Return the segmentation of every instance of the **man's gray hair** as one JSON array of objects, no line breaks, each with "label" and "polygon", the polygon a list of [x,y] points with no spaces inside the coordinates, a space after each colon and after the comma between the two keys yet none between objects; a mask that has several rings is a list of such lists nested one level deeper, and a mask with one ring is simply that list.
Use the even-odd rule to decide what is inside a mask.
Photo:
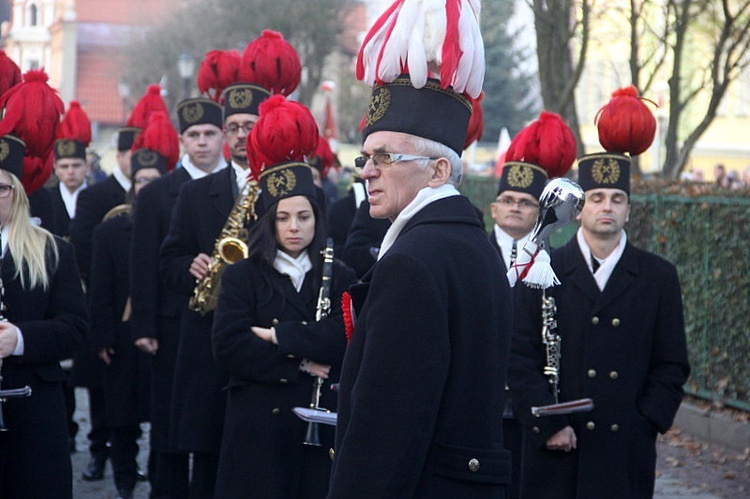
[{"label": "man's gray hair", "polygon": [[435,141],[421,137],[413,136],[412,143],[419,155],[423,155],[435,158],[444,157],[448,159],[450,164],[451,170],[450,177],[447,182],[455,186],[460,185],[463,174],[463,162],[457,153],[452,149],[445,145]]}]

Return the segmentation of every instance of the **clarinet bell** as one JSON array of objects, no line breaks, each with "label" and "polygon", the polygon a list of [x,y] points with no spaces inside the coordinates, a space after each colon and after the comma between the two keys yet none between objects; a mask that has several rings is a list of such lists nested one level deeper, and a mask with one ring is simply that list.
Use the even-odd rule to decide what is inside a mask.
[{"label": "clarinet bell", "polygon": [[304,445],[315,446],[321,446],[319,434],[319,423],[309,422],[303,443]]}]

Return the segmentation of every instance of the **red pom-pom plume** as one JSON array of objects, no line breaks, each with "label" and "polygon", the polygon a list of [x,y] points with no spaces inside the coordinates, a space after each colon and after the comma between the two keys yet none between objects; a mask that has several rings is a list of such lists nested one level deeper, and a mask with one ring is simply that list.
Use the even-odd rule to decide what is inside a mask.
[{"label": "red pom-pom plume", "polygon": [[512,141],[506,153],[505,161],[522,161],[539,166],[546,170],[550,179],[563,176],[570,170],[576,157],[576,143],[574,134],[569,127],[559,115],[549,112],[541,112],[538,119],[519,132]]},{"label": "red pom-pom plume", "polygon": [[476,99],[471,99],[472,103],[472,112],[467,129],[466,140],[465,138],[464,149],[468,148],[473,142],[480,140],[483,134],[484,123],[483,110],[481,104],[485,94],[482,91]]},{"label": "red pom-pom plume", "polygon": [[311,164],[317,163],[321,171],[321,175],[325,177],[332,166],[336,165],[337,159],[331,148],[328,140],[324,137],[320,136],[315,150],[311,156]]},{"label": "red pom-pom plume", "polygon": [[48,76],[43,70],[31,70],[25,73],[21,83],[9,89],[0,99],[0,108],[4,108],[4,115],[0,125],[0,136],[13,132],[19,136],[26,144],[27,154],[41,158],[46,158],[51,151],[56,138],[61,115],[64,111],[64,104],[57,92],[47,84]]},{"label": "red pom-pom plume", "polygon": [[53,171],[54,154],[51,151],[45,158],[41,158],[34,156],[25,155],[24,159],[23,174],[21,180],[22,184],[27,195],[29,195],[43,186],[47,182]]},{"label": "red pom-pom plume", "polygon": [[75,140],[82,143],[88,147],[91,140],[91,122],[78,101],[71,101],[68,111],[65,114],[58,130],[58,139],[66,139]]},{"label": "red pom-pom plume", "polygon": [[247,139],[248,160],[251,172],[250,177],[257,180],[261,172],[267,167],[288,161],[302,161],[316,149],[319,139],[319,133],[316,121],[308,108],[297,102],[287,100],[282,96],[276,94],[260,105],[260,116]]},{"label": "red pom-pom plume", "polygon": [[214,101],[218,102],[224,89],[228,86],[238,81],[241,58],[238,50],[213,50],[206,53],[205,57],[198,70],[197,77],[197,84],[199,91]]},{"label": "red pom-pom plume", "polygon": [[140,149],[148,149],[157,152],[167,160],[167,171],[173,170],[180,156],[180,147],[178,135],[174,127],[171,122],[167,113],[157,111],[150,116],[149,122],[144,130],[138,134],[131,149],[133,151]]},{"label": "red pom-pom plume", "polygon": [[9,89],[22,81],[20,69],[13,60],[8,57],[4,50],[0,50],[0,97]]},{"label": "red pom-pom plume", "polygon": [[639,97],[637,89],[633,85],[616,90],[613,94],[610,102],[600,109],[595,120],[598,130],[600,144],[609,152],[626,153],[633,155],[637,155],[648,149],[653,142],[656,130],[656,120],[649,107],[643,102],[643,98]]},{"label": "red pom-pom plume", "polygon": [[127,121],[127,127],[145,128],[149,121],[151,114],[155,112],[161,112],[169,114],[168,109],[161,95],[161,87],[157,84],[150,84],[146,92],[136,104],[133,109],[130,116]]},{"label": "red pom-pom plume", "polygon": [[301,64],[298,54],[292,45],[287,42],[279,32],[264,29],[260,37],[250,42],[243,52],[239,74],[241,81],[257,84],[275,94],[289,95],[298,87],[301,77]]}]

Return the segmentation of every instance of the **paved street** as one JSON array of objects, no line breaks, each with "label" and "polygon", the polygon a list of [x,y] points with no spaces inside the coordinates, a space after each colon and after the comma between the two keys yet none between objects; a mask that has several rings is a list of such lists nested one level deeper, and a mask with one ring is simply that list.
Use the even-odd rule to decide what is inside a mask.
[{"label": "paved street", "polygon": [[[656,499],[743,499],[750,496],[750,460],[742,460],[742,454],[690,438],[680,440],[660,437],[658,446],[659,460],[657,467]],[[108,463],[103,482],[86,482],[81,479],[81,475],[88,461],[87,441],[86,436],[89,428],[88,411],[88,399],[84,389],[76,389],[77,407],[75,416],[81,427],[77,439],[78,452],[72,454],[74,479],[74,499],[113,499],[117,497],[113,481],[111,468]],[[141,468],[145,471],[148,452],[148,424],[143,426],[144,433],[140,443],[141,450],[139,457]],[[147,499],[149,490],[148,483],[139,483],[136,487],[134,499]]]}]

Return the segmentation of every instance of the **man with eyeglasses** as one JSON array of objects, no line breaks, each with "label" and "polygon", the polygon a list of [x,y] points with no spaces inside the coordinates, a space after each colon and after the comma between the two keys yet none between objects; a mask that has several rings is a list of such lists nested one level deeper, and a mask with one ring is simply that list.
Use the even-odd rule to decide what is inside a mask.
[{"label": "man with eyeglasses", "polygon": [[497,197],[490,207],[492,217],[495,223],[493,231],[490,235],[490,241],[500,254],[505,272],[513,264],[518,253],[523,248],[538,217],[538,199],[542,192],[547,180],[547,174],[544,169],[528,163],[509,162],[504,165],[498,187]]},{"label": "man with eyeglasses", "polygon": [[[511,313],[510,287],[473,204],[457,191],[464,169],[460,159],[473,106],[450,68],[429,67],[421,76],[441,74],[441,80],[410,74],[373,76],[379,68],[395,61],[381,61],[377,54],[377,25],[367,34],[360,56],[365,65],[357,70],[373,87],[363,134],[362,156],[356,160],[367,186],[372,217],[392,220],[378,252],[378,260],[360,282],[349,289],[353,322],[339,385],[338,417],[329,498],[430,497],[504,498],[510,478],[510,454],[503,446],[502,413],[505,379],[510,343]],[[396,22],[391,37],[409,41],[414,24]],[[410,44],[408,66],[411,72],[419,69],[432,55],[417,56]],[[466,58],[478,64],[471,71],[483,75],[483,57]],[[448,39],[442,53],[461,51]],[[469,13],[474,3],[461,3]],[[397,17],[397,8],[388,12]],[[474,99],[481,89],[475,88]]]}]

